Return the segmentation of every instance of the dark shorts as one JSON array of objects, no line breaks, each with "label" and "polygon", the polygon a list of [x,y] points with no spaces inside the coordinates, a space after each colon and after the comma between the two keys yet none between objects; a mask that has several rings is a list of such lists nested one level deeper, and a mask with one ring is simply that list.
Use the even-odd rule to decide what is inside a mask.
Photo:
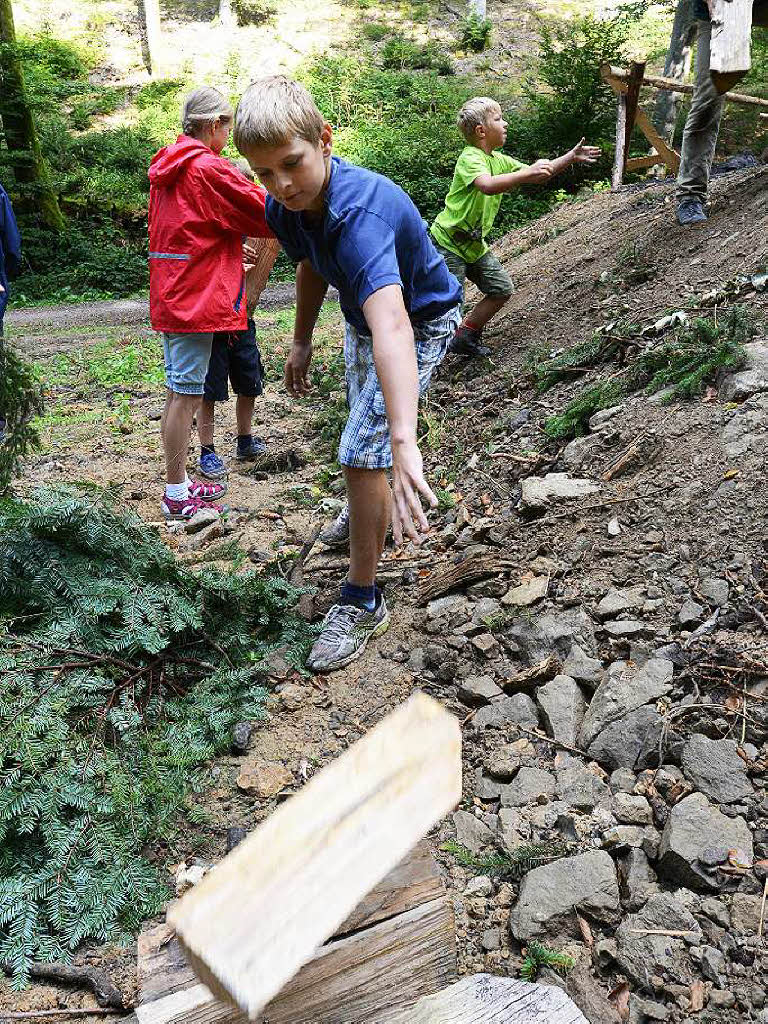
[{"label": "dark shorts", "polygon": [[484,295],[491,297],[511,296],[514,288],[512,281],[497,258],[489,250],[479,259],[473,263],[467,263],[458,255],[440,246],[433,240],[434,245],[444,258],[449,269],[463,286],[466,278],[473,282]]},{"label": "dark shorts", "polygon": [[214,332],[209,364],[204,386],[204,399],[209,402],[226,401],[229,397],[227,384],[229,379],[234,394],[250,397],[256,397],[262,394],[264,374],[260,353],[256,341],[254,320],[249,319],[247,330],[239,332]]}]

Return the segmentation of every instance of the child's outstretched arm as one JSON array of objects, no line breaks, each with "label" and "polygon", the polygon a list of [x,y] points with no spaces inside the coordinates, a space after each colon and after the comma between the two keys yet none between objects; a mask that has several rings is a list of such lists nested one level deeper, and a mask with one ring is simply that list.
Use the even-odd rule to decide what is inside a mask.
[{"label": "child's outstretched arm", "polygon": [[419,379],[412,327],[405,308],[400,285],[388,285],[376,291],[364,302],[362,310],[372,334],[374,362],[384,398],[389,426],[393,459],[392,476],[393,505],[392,510],[392,526],[395,543],[401,544],[404,533],[416,543],[430,529],[418,495],[423,495],[432,507],[437,507],[437,499],[424,478],[422,457],[416,439],[419,392]]},{"label": "child's outstretched arm", "polygon": [[599,147],[591,146],[585,144],[585,139],[583,136],[578,144],[564,154],[549,161],[552,171],[552,176],[559,174],[573,164],[594,164],[600,155],[601,151]]},{"label": "child's outstretched arm", "polygon": [[510,191],[524,184],[543,184],[575,163],[594,164],[601,153],[600,148],[586,145],[583,137],[578,144],[566,153],[552,160],[542,159],[518,171],[499,175],[483,174],[474,179],[473,185],[486,195],[493,195]]},{"label": "child's outstretched arm", "polygon": [[287,390],[296,397],[302,397],[310,392],[308,373],[312,355],[312,335],[328,286],[326,281],[318,274],[307,260],[303,260],[297,265],[296,276],[296,311],[293,344],[285,365],[284,377]]}]

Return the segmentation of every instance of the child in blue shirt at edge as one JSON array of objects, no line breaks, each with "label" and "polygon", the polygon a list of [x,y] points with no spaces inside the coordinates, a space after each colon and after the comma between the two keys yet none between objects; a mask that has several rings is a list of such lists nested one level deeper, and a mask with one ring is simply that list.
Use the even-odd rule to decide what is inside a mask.
[{"label": "child in blue shirt at edge", "polygon": [[[340,441],[339,459],[344,471],[349,503],[350,565],[339,599],[326,616],[306,666],[317,673],[335,670],[358,658],[370,640],[386,631],[390,619],[382,592],[376,587],[375,577],[390,519],[396,544],[406,535],[417,543],[429,527],[421,505],[420,494],[435,508],[437,501],[424,476],[416,435],[418,402],[459,323],[461,288],[431,241],[420,214],[408,196],[389,179],[332,156],[332,130],[303,86],[283,76],[272,76],[253,83],[242,96],[236,112],[234,141],[267,191],[266,221],[289,257],[297,264],[295,338],[285,366],[285,385],[296,398],[308,394],[313,331],[329,283],[336,287],[346,324],[344,350],[349,416]],[[392,467],[392,491],[385,471]]]},{"label": "child in blue shirt at edge", "polygon": [[512,281],[485,241],[499,211],[502,195],[526,184],[543,184],[575,163],[594,164],[600,153],[599,148],[585,145],[583,140],[567,153],[552,160],[542,159],[529,166],[500,151],[507,138],[507,126],[500,106],[494,99],[475,96],[463,105],[457,117],[457,126],[467,142],[457,161],[451,186],[443,209],[431,226],[432,237],[451,271],[463,285],[467,276],[483,292],[483,298],[464,319],[450,345],[450,351],[469,356],[488,356],[492,351],[481,341],[483,328],[508,300],[513,290]]}]

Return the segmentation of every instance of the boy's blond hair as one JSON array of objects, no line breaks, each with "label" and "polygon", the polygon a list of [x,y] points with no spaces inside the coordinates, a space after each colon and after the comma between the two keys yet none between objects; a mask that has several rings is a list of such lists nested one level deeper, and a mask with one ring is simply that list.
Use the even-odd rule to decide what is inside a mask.
[{"label": "boy's blond hair", "polygon": [[243,153],[254,147],[284,145],[299,137],[314,145],[318,142],[325,122],[311,95],[302,85],[282,75],[274,75],[257,80],[246,89],[237,105],[233,139],[238,150]]},{"label": "boy's blond hair", "polygon": [[185,96],[182,108],[181,121],[183,134],[196,138],[218,119],[227,123],[233,116],[233,111],[231,106],[224,95],[214,87],[204,86],[194,90]]},{"label": "boy's blond hair", "polygon": [[464,103],[457,116],[457,126],[466,140],[472,142],[476,140],[475,129],[480,126],[484,126],[490,114],[500,109],[500,104],[494,99],[487,97],[473,97]]}]

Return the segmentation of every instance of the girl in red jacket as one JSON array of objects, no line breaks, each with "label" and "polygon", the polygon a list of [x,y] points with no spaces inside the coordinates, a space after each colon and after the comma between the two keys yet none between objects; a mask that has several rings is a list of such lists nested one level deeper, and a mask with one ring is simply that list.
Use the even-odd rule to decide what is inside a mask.
[{"label": "girl in red jacket", "polygon": [[264,189],[243,177],[219,154],[228,141],[234,113],[222,93],[206,86],[190,93],[183,104],[182,133],[175,143],[160,150],[151,161],[149,219],[150,313],[152,327],[163,335],[167,393],[161,425],[167,480],[162,507],[166,518],[187,520],[203,507],[224,511],[216,501],[226,492],[226,485],[189,481],[185,466],[191,427],[202,398],[214,332],[246,330],[246,308],[242,253],[242,236],[272,237],[264,218]]}]

